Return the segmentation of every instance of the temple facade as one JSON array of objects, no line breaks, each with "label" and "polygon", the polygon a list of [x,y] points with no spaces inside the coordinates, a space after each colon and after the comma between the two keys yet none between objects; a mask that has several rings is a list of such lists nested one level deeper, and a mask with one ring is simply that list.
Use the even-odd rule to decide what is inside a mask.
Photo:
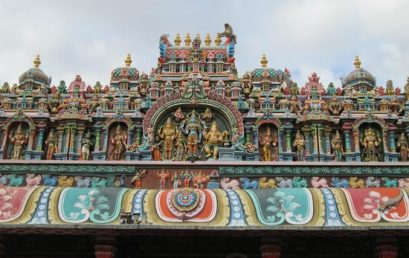
[{"label": "temple facade", "polygon": [[235,64],[235,48],[237,41],[230,25],[226,24],[224,32],[217,34],[213,41],[208,33],[205,37],[185,35],[183,41],[178,33],[172,42],[165,33],[159,40],[159,55],[156,67],[148,75],[132,66],[131,55],[127,55],[123,66],[113,69],[109,85],[88,85],[78,74],[69,84],[61,80],[56,86],[41,68],[40,56],[35,57],[34,66],[20,76],[17,84],[4,83],[0,91],[0,257],[218,257],[222,258],[255,257],[271,258],[286,257],[409,257],[407,241],[409,225],[409,177],[408,156],[409,118],[409,82],[396,88],[390,80],[385,87],[377,85],[375,77],[363,68],[359,57],[354,58],[351,72],[339,82],[323,85],[318,74],[313,71],[303,84],[292,81],[290,70],[270,68],[265,54],[255,69],[239,77]]}]

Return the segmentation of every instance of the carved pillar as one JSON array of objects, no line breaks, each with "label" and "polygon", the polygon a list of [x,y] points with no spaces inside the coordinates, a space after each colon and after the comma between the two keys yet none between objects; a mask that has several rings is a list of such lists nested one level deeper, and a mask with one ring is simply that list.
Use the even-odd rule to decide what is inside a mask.
[{"label": "carved pillar", "polygon": [[96,237],[95,242],[94,251],[95,249],[95,257],[98,258],[115,258],[117,253],[117,242],[115,238],[113,237]]},{"label": "carved pillar", "polygon": [[313,154],[317,154],[318,148],[318,138],[317,136],[318,130],[316,125],[313,125],[311,130],[313,143],[313,148],[312,152]]},{"label": "carved pillar", "polygon": [[27,148],[27,151],[31,151],[33,147],[34,143],[34,140],[36,132],[35,128],[29,128],[29,136]]},{"label": "carved pillar", "polygon": [[[1,146],[1,150],[4,150],[6,151],[5,147],[6,148],[7,139],[9,138],[9,134],[10,130],[8,129],[7,129],[3,131],[3,141]],[[408,131],[408,135],[409,137],[409,133]]]},{"label": "carved pillar", "polygon": [[129,147],[132,143],[133,132],[132,128],[128,128],[127,140],[127,144]]},{"label": "carved pillar", "polygon": [[75,147],[76,133],[77,129],[73,124],[70,129],[70,138],[69,149],[69,153],[74,153]]},{"label": "carved pillar", "polygon": [[389,133],[389,142],[390,152],[396,152],[395,134],[396,133],[392,130],[390,130]]},{"label": "carved pillar", "polygon": [[96,137],[95,144],[95,151],[100,151],[100,144],[101,136],[101,132],[100,128],[96,128],[95,132],[96,136],[95,139]]},{"label": "carved pillar", "polygon": [[251,137],[252,139],[251,130],[252,126],[250,125],[246,125],[245,128],[245,135],[246,143],[250,143],[252,142]]},{"label": "carved pillar", "polygon": [[58,147],[57,145],[58,151],[56,152],[63,152],[64,150],[62,143],[63,143],[63,138],[64,128],[60,128],[56,129],[58,130]]},{"label": "carved pillar", "polygon": [[330,139],[331,133],[331,128],[327,128],[324,133],[325,133],[325,139],[326,153],[327,155],[331,155],[331,137]]},{"label": "carved pillar", "polygon": [[102,129],[103,131],[102,135],[103,137],[103,150],[101,151],[107,151],[108,149],[108,143],[109,139],[108,138],[108,134],[109,128],[104,128]]},{"label": "carved pillar", "polygon": [[81,154],[82,141],[84,132],[84,130],[85,129],[81,128],[78,131],[78,139],[77,144],[78,142],[77,146],[77,150],[76,153]]},{"label": "carved pillar", "polygon": [[376,248],[377,258],[397,258],[398,256],[398,249],[396,245],[396,240],[394,239],[378,239]]},{"label": "carved pillar", "polygon": [[350,131],[348,130],[344,130],[343,133],[344,133],[345,143],[345,151],[348,153],[352,152],[351,151],[351,146],[350,135]]},{"label": "carved pillar", "polygon": [[272,239],[263,239],[260,247],[261,257],[262,258],[280,258],[281,256],[281,245],[279,241]]},{"label": "carved pillar", "polygon": [[[283,129],[279,128],[277,133],[278,141],[279,154],[281,154],[283,152],[283,148],[282,143],[286,142],[286,146],[287,146],[287,142],[286,139],[283,138]],[[288,150],[286,147],[286,152],[288,152]]]},{"label": "carved pillar", "polygon": [[311,152],[310,136],[311,130],[309,127],[306,127],[301,130],[304,132],[305,144],[305,149],[306,155],[307,155],[311,154],[312,150]]},{"label": "carved pillar", "polygon": [[41,126],[38,130],[39,130],[39,134],[37,139],[36,148],[37,151],[42,151],[43,144],[44,138],[45,127]]},{"label": "carved pillar", "polygon": [[139,146],[140,145],[142,144],[142,128],[140,124],[137,124],[136,127],[136,138],[135,140]]},{"label": "carved pillar", "polygon": [[353,129],[353,136],[354,148],[354,152],[360,152],[359,134],[359,130],[357,127]]},{"label": "carved pillar", "polygon": [[292,151],[291,136],[291,131],[290,129],[286,129],[286,152],[290,152]]}]

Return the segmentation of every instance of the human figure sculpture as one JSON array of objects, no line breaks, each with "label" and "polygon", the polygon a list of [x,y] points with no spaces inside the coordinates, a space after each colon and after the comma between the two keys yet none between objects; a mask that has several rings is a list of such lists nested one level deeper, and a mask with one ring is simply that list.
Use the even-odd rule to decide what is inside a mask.
[{"label": "human figure sculpture", "polygon": [[127,138],[121,128],[120,124],[118,124],[115,130],[114,136],[112,137],[111,137],[110,141],[112,145],[112,150],[109,156],[109,160],[115,160],[117,161],[123,159],[124,154],[126,150]]},{"label": "human figure sculpture", "polygon": [[181,183],[180,178],[177,172],[175,172],[172,177],[171,180],[172,185],[173,189],[175,189],[179,188],[179,186]]},{"label": "human figure sculpture", "polygon": [[407,161],[408,157],[408,142],[406,138],[404,133],[402,132],[399,138],[397,143],[397,147],[399,151],[401,159],[401,161]]},{"label": "human figure sculpture", "polygon": [[183,120],[185,117],[185,116],[181,108],[182,107],[178,107],[174,113],[173,114],[173,115],[175,119],[175,121],[179,122]]},{"label": "human figure sculpture", "polygon": [[22,124],[19,124],[14,134],[14,136],[10,137],[10,141],[13,145],[11,159],[23,159],[23,155],[24,147],[27,143],[28,137],[24,132],[22,126]]},{"label": "human figure sculpture", "polygon": [[85,135],[81,142],[82,146],[81,147],[81,160],[89,160],[90,156],[90,151],[93,144],[91,137],[91,134],[89,130]]},{"label": "human figure sculpture", "polygon": [[175,147],[176,151],[175,158],[173,158],[177,161],[183,161],[185,157],[185,143],[183,134],[180,131],[177,135]]},{"label": "human figure sculpture", "polygon": [[165,171],[165,170],[163,167],[162,170],[157,172],[157,176],[159,177],[159,189],[162,190],[166,188],[166,181],[169,176],[169,171]]},{"label": "human figure sculpture", "polygon": [[210,108],[208,106],[205,110],[205,111],[202,116],[203,120],[207,122],[208,122],[212,121],[213,117],[213,114]]},{"label": "human figure sculpture", "polygon": [[236,44],[236,40],[237,38],[235,34],[233,34],[233,28],[227,23],[225,23],[224,26],[225,29],[223,33],[218,33],[218,36],[221,37],[226,37],[226,42],[223,44],[227,45],[233,43],[231,44]]},{"label": "human figure sculpture", "polygon": [[206,158],[208,158],[212,157],[215,159],[219,158],[218,157],[218,150],[219,146],[223,141],[223,135],[219,130],[216,121],[213,121],[210,127],[210,130],[204,133],[204,139],[205,141],[204,150],[206,154]]},{"label": "human figure sculpture", "polygon": [[259,142],[262,147],[262,160],[264,161],[268,161],[277,160],[277,139],[273,134],[270,127],[267,127],[265,134],[260,136]]},{"label": "human figure sculpture", "polygon": [[45,142],[45,143],[47,147],[46,155],[46,159],[49,160],[53,159],[53,156],[57,149],[58,139],[56,135],[55,134],[54,129],[52,129],[49,134]]},{"label": "human figure sculpture", "polygon": [[190,184],[193,177],[191,172],[187,171],[189,170],[187,168],[186,171],[183,172],[180,177],[183,181],[183,187],[190,187]]},{"label": "human figure sculpture", "polygon": [[194,109],[181,124],[179,128],[183,134],[187,135],[187,141],[186,145],[187,151],[186,155],[188,158],[191,157],[198,157],[198,145],[202,140],[202,136],[204,127],[198,116],[198,115]]},{"label": "human figure sculpture", "polygon": [[136,175],[132,177],[131,182],[134,186],[134,187],[138,189],[141,188],[142,184],[142,179],[146,174],[147,170],[146,169],[142,169],[144,170],[139,171],[135,174]]},{"label": "human figure sculpture", "polygon": [[342,139],[339,133],[339,131],[336,131],[336,133],[334,137],[333,137],[331,141],[331,145],[335,161],[342,161],[343,157],[343,152]]},{"label": "human figure sculpture", "polygon": [[158,137],[163,140],[162,159],[167,160],[171,160],[173,156],[174,148],[174,142],[176,138],[177,134],[177,132],[176,128],[173,124],[170,117],[166,120],[166,121],[165,125],[161,127],[160,128],[158,132]]},{"label": "human figure sculpture", "polygon": [[304,161],[305,145],[305,141],[304,137],[301,133],[300,130],[298,130],[295,137],[293,145],[296,149],[296,154],[298,162],[299,161]]},{"label": "human figure sculpture", "polygon": [[363,147],[362,156],[362,160],[365,161],[379,161],[380,159],[378,148],[381,144],[381,140],[377,135],[373,128],[369,127],[369,128],[365,130],[362,138],[361,143]]}]

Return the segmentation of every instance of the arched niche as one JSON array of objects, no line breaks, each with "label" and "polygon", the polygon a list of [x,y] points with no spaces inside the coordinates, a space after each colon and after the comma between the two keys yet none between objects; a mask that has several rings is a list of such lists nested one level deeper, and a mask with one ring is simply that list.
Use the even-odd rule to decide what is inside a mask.
[{"label": "arched niche", "polygon": [[370,122],[364,122],[360,124],[358,128],[359,134],[359,141],[361,157],[361,161],[367,162],[378,161],[384,161],[384,146],[383,127],[380,123],[376,121]]},{"label": "arched niche", "polygon": [[118,121],[117,121],[110,123],[108,126],[108,136],[107,155],[107,159],[110,160],[117,161],[126,159],[125,158],[125,154],[127,146],[128,136],[128,124],[124,122]]},{"label": "arched niche", "polygon": [[274,120],[268,120],[257,123],[258,127],[258,140],[260,157],[260,161],[277,161],[279,158],[279,147],[280,141],[278,132],[280,123]]},{"label": "arched niche", "polygon": [[16,121],[10,123],[7,128],[7,132],[5,140],[5,145],[3,157],[5,159],[25,159],[25,153],[27,149],[29,142],[29,135],[30,127],[28,122],[24,121]]}]

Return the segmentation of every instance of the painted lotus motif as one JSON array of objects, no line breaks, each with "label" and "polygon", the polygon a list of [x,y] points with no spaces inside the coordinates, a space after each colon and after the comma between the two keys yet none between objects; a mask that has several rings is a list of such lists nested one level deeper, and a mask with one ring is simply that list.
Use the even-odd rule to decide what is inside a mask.
[{"label": "painted lotus motif", "polygon": [[9,222],[14,220],[18,218],[23,212],[26,205],[27,201],[31,194],[37,187],[12,187],[0,186],[0,222]]},{"label": "painted lotus motif", "polygon": [[81,223],[89,221],[96,223],[108,223],[113,221],[119,216],[120,212],[122,199],[126,189],[116,188],[66,188],[61,193],[59,201],[59,213],[60,217],[64,222],[71,223]]},{"label": "painted lotus motif", "polygon": [[313,207],[312,196],[308,189],[296,188],[278,188],[280,189],[264,190],[246,190],[254,204],[259,221],[263,224],[268,225],[279,225],[285,222],[292,224],[306,224],[312,219],[313,211]]}]

